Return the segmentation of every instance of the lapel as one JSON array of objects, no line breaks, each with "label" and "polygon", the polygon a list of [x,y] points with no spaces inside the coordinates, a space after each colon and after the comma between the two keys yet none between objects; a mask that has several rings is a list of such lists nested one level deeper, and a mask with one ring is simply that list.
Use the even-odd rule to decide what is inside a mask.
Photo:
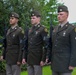
[{"label": "lapel", "polygon": [[66,29],[67,29],[67,28],[69,24],[68,21],[63,27],[59,29],[59,27],[58,25],[57,32],[57,33],[61,32]]},{"label": "lapel", "polygon": [[10,28],[7,33],[7,35],[8,35],[14,32],[18,29],[19,26],[16,26],[14,29]]},{"label": "lapel", "polygon": [[39,29],[41,25],[39,23],[38,25],[31,28],[29,32],[30,35],[35,33],[35,31]]},{"label": "lapel", "polygon": [[65,28],[66,30],[69,25],[68,21],[60,30],[58,25],[53,31],[53,34],[51,34],[55,36],[52,36],[52,41],[54,42],[57,36],[58,34],[59,36],[59,33],[65,30]]}]

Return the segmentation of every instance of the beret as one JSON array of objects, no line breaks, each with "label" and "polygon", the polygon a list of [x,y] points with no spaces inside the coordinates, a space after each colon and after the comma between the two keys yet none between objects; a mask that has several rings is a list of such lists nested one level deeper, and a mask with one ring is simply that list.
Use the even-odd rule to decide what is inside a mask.
[{"label": "beret", "polygon": [[41,14],[37,11],[32,11],[31,14],[31,16],[34,16],[41,17]]},{"label": "beret", "polygon": [[63,5],[59,6],[58,7],[58,12],[69,12],[67,6]]},{"label": "beret", "polygon": [[15,12],[11,12],[10,17],[14,17],[19,19],[19,14]]}]

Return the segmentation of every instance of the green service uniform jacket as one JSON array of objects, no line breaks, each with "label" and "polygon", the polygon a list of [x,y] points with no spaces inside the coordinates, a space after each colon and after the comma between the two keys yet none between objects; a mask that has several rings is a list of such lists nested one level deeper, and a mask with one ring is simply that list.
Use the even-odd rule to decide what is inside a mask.
[{"label": "green service uniform jacket", "polygon": [[70,24],[68,23],[66,23],[61,29],[57,29],[60,27],[58,26],[53,30],[52,41],[52,60],[51,58],[52,65],[51,66],[53,71],[60,72],[71,72],[71,70],[69,70],[69,66],[73,66],[74,68],[76,65],[76,28]]},{"label": "green service uniform jacket", "polygon": [[[29,28],[28,37],[28,50],[27,63],[31,65],[40,65],[40,61],[45,61],[46,55],[46,46],[45,48],[46,44],[47,33],[47,29],[43,26],[39,24],[35,26],[33,26],[30,30]],[[44,50],[43,48],[44,46]]]},{"label": "green service uniform jacket", "polygon": [[22,54],[23,44],[22,43],[24,35],[22,28],[18,26],[17,26],[13,29],[10,28],[7,32],[6,38],[7,44],[6,51],[6,55],[5,60],[6,58],[6,63],[9,64],[14,65],[12,64],[17,64],[17,62],[21,62],[22,58]]}]

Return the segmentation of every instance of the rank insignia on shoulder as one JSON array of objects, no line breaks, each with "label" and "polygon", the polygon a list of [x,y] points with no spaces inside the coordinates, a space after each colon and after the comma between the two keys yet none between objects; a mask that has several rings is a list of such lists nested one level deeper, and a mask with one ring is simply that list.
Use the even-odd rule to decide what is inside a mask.
[{"label": "rank insignia on shoulder", "polygon": [[38,32],[38,31],[35,32],[37,36]]},{"label": "rank insignia on shoulder", "polygon": [[40,27],[40,25],[37,26]]},{"label": "rank insignia on shoulder", "polygon": [[23,35],[24,34],[24,30],[22,30]]},{"label": "rank insignia on shoulder", "polygon": [[13,34],[13,37],[15,37],[15,34]]},{"label": "rank insignia on shoulder", "polygon": [[45,28],[44,31],[47,32],[48,32],[47,28]]},{"label": "rank insignia on shoulder", "polygon": [[16,26],[15,29],[17,29]]}]

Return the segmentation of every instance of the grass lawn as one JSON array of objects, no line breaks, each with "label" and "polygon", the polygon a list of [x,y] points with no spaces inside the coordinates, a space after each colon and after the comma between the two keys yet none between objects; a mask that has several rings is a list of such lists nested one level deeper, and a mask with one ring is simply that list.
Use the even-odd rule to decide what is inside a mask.
[{"label": "grass lawn", "polygon": [[[50,66],[44,66],[43,69],[43,75],[52,75],[52,71],[50,70]],[[28,75],[27,71],[23,71],[22,73],[21,71],[21,75]],[[72,73],[72,75],[76,75],[76,67]]]}]

